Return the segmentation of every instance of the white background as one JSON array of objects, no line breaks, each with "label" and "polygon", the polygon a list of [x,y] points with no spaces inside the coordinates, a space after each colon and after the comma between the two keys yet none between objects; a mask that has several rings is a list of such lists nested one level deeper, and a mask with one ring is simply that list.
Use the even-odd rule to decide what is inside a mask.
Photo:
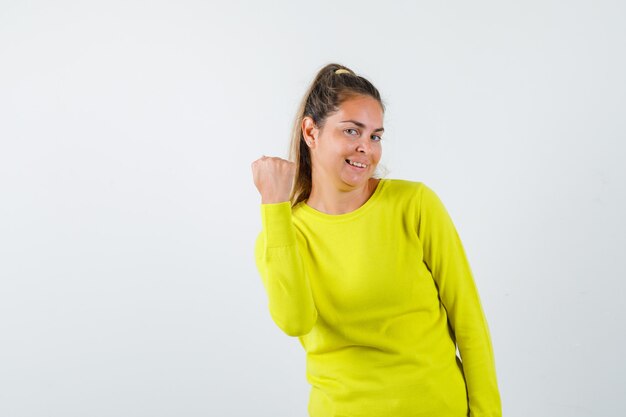
[{"label": "white background", "polygon": [[452,215],[469,257],[491,330],[505,416],[623,416],[625,318],[626,172],[624,168],[626,129],[626,7],[622,1],[369,1],[112,1],[92,2],[0,0],[0,415],[10,417],[43,416],[232,416],[305,417],[309,391],[302,346],[271,322],[264,290],[254,263],[253,245],[260,228],[260,199],[251,177],[250,163],[263,154],[286,157],[291,123],[301,96],[319,68],[334,61],[369,79],[380,91],[387,106],[382,162],[389,177],[423,181],[437,192]]}]

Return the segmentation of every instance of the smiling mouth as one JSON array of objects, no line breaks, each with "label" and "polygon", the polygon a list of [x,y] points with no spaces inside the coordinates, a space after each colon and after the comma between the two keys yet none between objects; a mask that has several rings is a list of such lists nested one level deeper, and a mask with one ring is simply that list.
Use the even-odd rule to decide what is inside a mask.
[{"label": "smiling mouth", "polygon": [[348,159],[346,159],[345,162],[349,165],[356,168],[360,168],[363,169],[368,167],[368,165],[362,164],[358,162],[354,162]]}]

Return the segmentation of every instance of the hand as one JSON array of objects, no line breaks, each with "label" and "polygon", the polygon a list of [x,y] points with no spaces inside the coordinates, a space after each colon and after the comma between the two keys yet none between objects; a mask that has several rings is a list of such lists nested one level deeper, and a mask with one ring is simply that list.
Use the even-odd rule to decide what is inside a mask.
[{"label": "hand", "polygon": [[295,177],[296,164],[290,161],[277,157],[263,156],[252,163],[252,170],[254,183],[261,195],[263,204],[269,204],[290,201],[290,195]]}]

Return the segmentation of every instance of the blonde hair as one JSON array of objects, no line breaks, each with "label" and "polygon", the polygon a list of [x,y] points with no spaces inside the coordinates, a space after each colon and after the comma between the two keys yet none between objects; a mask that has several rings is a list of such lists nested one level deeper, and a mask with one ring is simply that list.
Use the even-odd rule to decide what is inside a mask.
[{"label": "blonde hair", "polygon": [[310,153],[302,132],[302,122],[305,116],[311,117],[318,128],[323,129],[326,120],[329,115],[339,110],[339,106],[345,101],[356,96],[363,95],[371,96],[379,102],[384,113],[385,107],[378,90],[366,79],[357,75],[347,67],[335,63],[331,63],[321,68],[308,88],[302,99],[295,117],[292,129],[289,151],[289,159],[296,164],[296,174],[292,191],[290,197],[292,207],[309,197],[312,186],[312,166]]}]

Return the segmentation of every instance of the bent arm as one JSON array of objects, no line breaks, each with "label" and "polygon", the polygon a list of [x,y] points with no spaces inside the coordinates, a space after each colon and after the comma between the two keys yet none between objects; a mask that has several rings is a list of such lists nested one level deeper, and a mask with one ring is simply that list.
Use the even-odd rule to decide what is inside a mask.
[{"label": "bent arm", "polygon": [[448,314],[448,318],[455,335],[461,358],[468,391],[470,413],[470,417],[501,417],[501,405],[496,376],[495,361],[487,322],[484,314],[468,260],[458,233],[445,207],[434,191],[423,184],[420,207],[420,219],[418,225],[418,234],[424,248],[424,260],[429,268],[437,284],[441,300]]},{"label": "bent arm", "polygon": [[295,232],[295,228],[292,221],[290,201],[261,205],[262,230],[256,241],[255,248],[255,256],[256,264],[268,297],[269,309],[272,319],[288,336],[301,336],[309,333],[317,319],[317,311],[315,306],[309,281],[298,249]]}]

